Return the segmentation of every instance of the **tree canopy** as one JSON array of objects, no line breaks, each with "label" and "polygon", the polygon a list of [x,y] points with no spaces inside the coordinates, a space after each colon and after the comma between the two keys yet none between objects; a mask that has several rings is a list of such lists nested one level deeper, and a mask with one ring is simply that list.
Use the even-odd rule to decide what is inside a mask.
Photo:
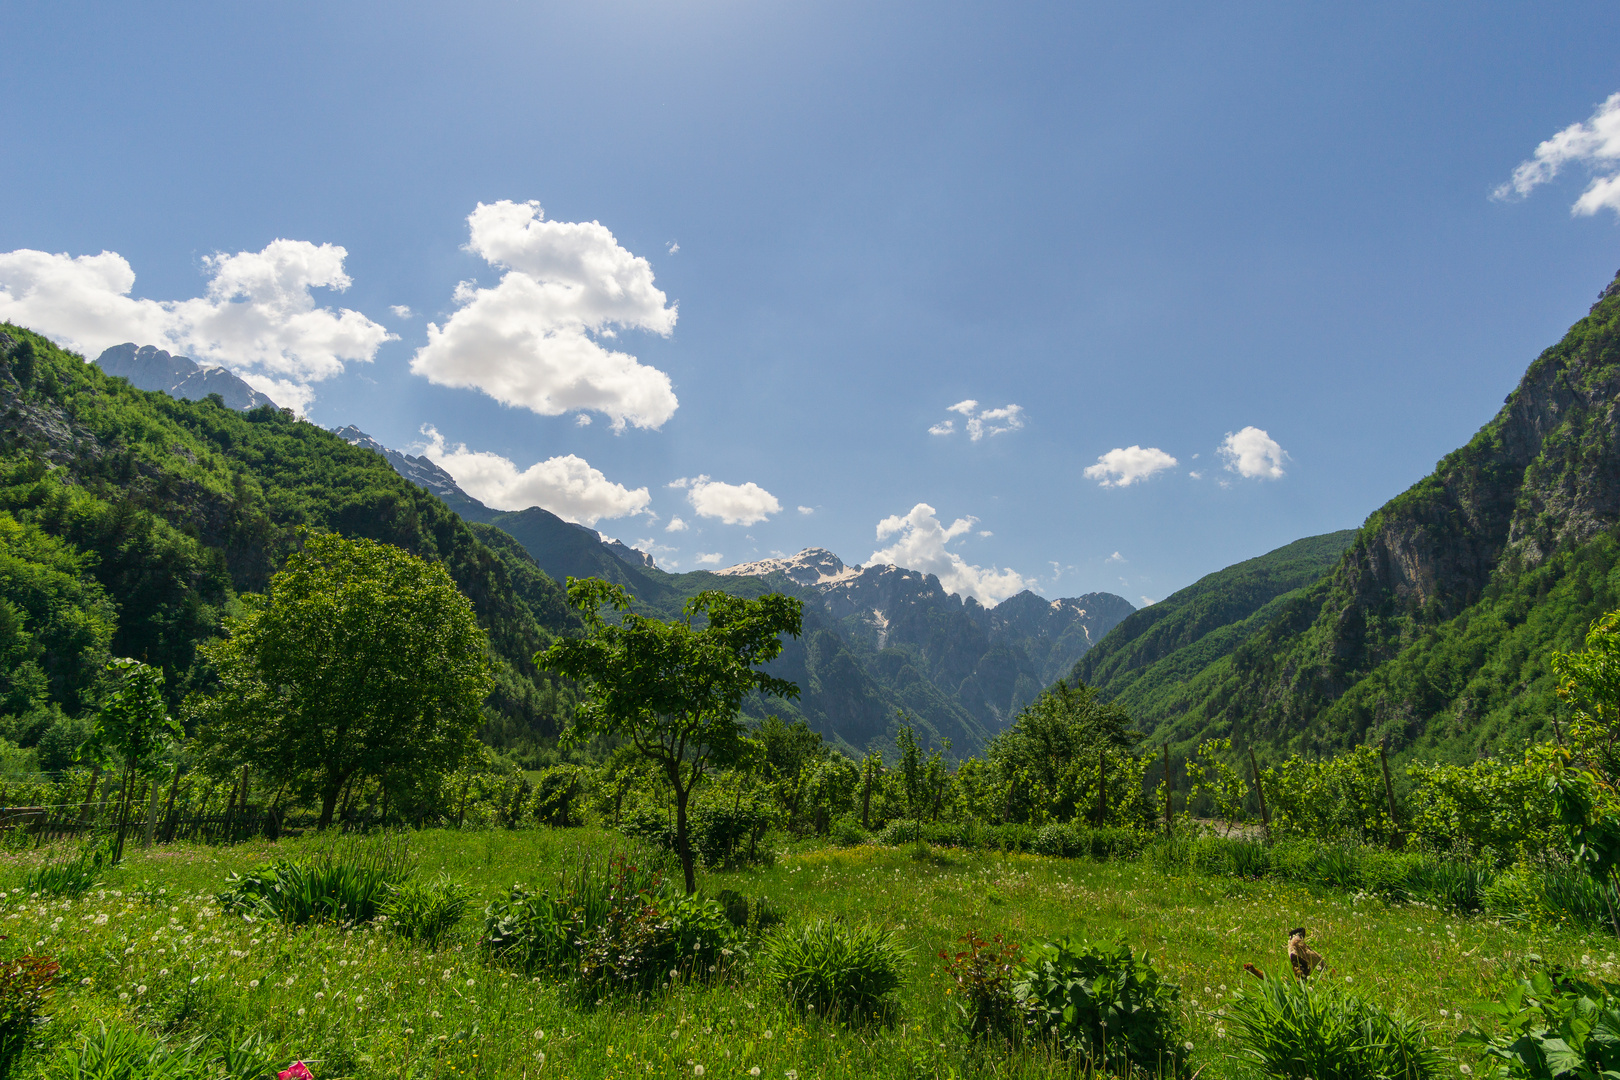
[{"label": "tree canopy", "polygon": [[[743,748],[744,730],[738,718],[744,698],[754,691],[787,699],[799,696],[797,685],[757,669],[782,653],[781,634],[798,635],[802,628],[802,602],[779,593],[748,600],[711,589],[687,600],[680,619],[666,621],[633,613],[631,597],[619,586],[596,578],[568,579],[568,599],[585,623],[584,637],[556,640],[535,662],[580,683],[586,693],[566,734],[576,740],[599,734],[625,735],[640,753],[660,767],[671,784],[676,800],[676,843],[688,893],[695,892],[695,872],[687,825],[689,795],[711,765],[727,763]],[[604,618],[604,607],[616,618]]]},{"label": "tree canopy", "polygon": [[266,597],[228,625],[229,637],[205,644],[200,652],[217,669],[217,691],[192,703],[205,743],[321,799],[321,827],[330,824],[339,795],[351,778],[368,775],[404,787],[455,768],[474,744],[489,683],[488,639],[445,569],[386,544],[314,534],[270,582]]}]

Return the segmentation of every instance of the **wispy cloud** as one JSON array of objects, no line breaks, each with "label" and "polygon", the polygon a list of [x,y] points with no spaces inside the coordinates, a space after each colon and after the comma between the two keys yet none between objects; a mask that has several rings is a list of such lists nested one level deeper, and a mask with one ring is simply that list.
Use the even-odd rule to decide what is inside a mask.
[{"label": "wispy cloud", "polygon": [[1538,186],[1553,180],[1567,164],[1580,164],[1593,174],[1588,186],[1571,208],[1574,215],[1590,215],[1605,207],[1620,216],[1620,156],[1620,92],[1616,92],[1598,106],[1589,120],[1570,125],[1538,145],[1532,157],[1518,165],[1509,180],[1497,188],[1493,194],[1498,200],[1526,196]]},{"label": "wispy cloud", "polygon": [[[993,436],[1020,430],[1024,425],[1023,408],[1015,403],[992,409],[980,409],[978,400],[966,399],[948,407],[946,411],[959,413],[965,420],[964,428],[970,440],[976,442],[988,436]],[[949,436],[956,432],[956,420],[947,418],[929,427],[928,433],[937,436]]]}]

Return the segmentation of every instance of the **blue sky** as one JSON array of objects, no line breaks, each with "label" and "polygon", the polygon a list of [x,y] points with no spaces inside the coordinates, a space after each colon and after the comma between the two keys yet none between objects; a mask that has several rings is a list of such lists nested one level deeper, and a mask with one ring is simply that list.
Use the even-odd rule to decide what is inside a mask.
[{"label": "blue sky", "polygon": [[1620,170],[1600,123],[1505,198],[1492,198],[1545,139],[1594,118],[1620,84],[1620,10],[1611,4],[1122,6],[805,3],[101,4],[7,4],[0,237],[0,314],[84,345],[142,334],[284,386],[322,425],[356,424],[394,447],[430,446],[475,493],[515,503],[536,492],[612,536],[652,543],[661,563],[688,570],[822,545],[857,563],[880,551],[990,600],[1024,584],[1049,597],[1107,590],[1139,603],[1298,537],[1356,525],[1489,419],[1530,360],[1580,316],[1620,265],[1620,208],[1571,211],[1590,183]]}]

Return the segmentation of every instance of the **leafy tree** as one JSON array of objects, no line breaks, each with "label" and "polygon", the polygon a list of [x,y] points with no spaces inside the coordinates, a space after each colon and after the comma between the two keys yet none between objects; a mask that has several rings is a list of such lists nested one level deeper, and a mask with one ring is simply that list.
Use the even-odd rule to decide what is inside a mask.
[{"label": "leafy tree", "polygon": [[115,863],[121,859],[135,778],[158,754],[168,740],[183,736],[181,725],[167,714],[163,692],[163,673],[157,668],[126,657],[110,661],[108,669],[121,675],[119,684],[100,709],[90,737],[81,749],[82,755],[105,764],[122,765],[124,781],[119,808],[119,829],[113,858]]},{"label": "leafy tree", "polygon": [[1578,652],[1556,652],[1552,658],[1552,667],[1557,680],[1557,696],[1571,707],[1573,724],[1570,735],[1573,746],[1611,781],[1620,775],[1620,681],[1620,612],[1610,612],[1594,622],[1585,636],[1585,648]]},{"label": "leafy tree", "polygon": [[[568,579],[568,597],[585,624],[584,637],[557,640],[535,662],[580,683],[587,694],[566,733],[571,741],[614,732],[627,736],[637,751],[661,768],[675,796],[677,848],[688,894],[696,891],[693,855],[688,829],[688,800],[711,766],[725,764],[744,750],[744,730],[737,717],[744,697],[755,690],[771,696],[797,698],[800,688],[757,669],[782,653],[781,633],[797,637],[802,628],[802,602],[779,593],[748,599],[710,590],[687,600],[680,619],[665,621],[636,614],[623,587],[596,578]],[[618,618],[604,619],[604,606]],[[693,625],[700,616],[707,625]]]},{"label": "leafy tree", "polygon": [[489,682],[488,639],[443,565],[422,560],[388,544],[315,534],[270,582],[266,598],[229,625],[229,637],[205,644],[200,652],[217,669],[218,692],[192,701],[205,742],[321,800],[320,827],[330,825],[339,795],[350,778],[372,776],[405,791],[455,768],[473,746]]},{"label": "leafy tree", "polygon": [[[1121,705],[1101,702],[1091,687],[1061,681],[1022,710],[1012,725],[989,743],[988,757],[1008,782],[1009,798],[1027,803],[1034,818],[1050,817],[1065,821],[1086,808],[1079,805],[1086,783],[1095,786],[1100,757],[1129,757],[1140,737],[1130,728],[1131,718]],[[1026,815],[1016,810],[1010,815],[1021,819]]]}]

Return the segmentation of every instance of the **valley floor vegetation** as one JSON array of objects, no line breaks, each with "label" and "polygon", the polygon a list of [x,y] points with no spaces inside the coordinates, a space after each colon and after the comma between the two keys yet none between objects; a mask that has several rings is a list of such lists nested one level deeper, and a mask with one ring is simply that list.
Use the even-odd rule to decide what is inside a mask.
[{"label": "valley floor vegetation", "polygon": [[[1289,1075],[1290,1054],[1315,1053],[1312,1076],[1458,1076],[1492,1067],[1491,1045],[1458,1040],[1472,1029],[1512,1032],[1514,1016],[1486,1016],[1479,1003],[1510,1001],[1518,978],[1597,986],[1616,975],[1615,939],[1544,916],[1470,916],[1427,903],[1275,876],[1258,879],[1204,873],[1164,856],[1105,861],[907,846],[788,844],[766,865],[706,873],[703,897],[685,897],[678,865],[602,829],[431,830],[369,837],[312,836],[218,847],[183,844],[139,849],[81,886],[47,887],[41,871],[66,860],[50,846],[5,857],[0,920],[13,956],[0,983],[0,1039],[24,1024],[28,1046],[7,1063],[13,1075],[263,1077],[303,1061],[315,1077],[478,1076],[942,1077],[1107,1074]],[[1289,974],[1285,931],[1302,924],[1327,965],[1302,986]],[[22,952],[58,965],[48,991],[29,1000]],[[996,987],[998,978],[1044,1008],[1038,1027]],[[1383,1026],[1383,1049],[1338,1030],[1360,1018]],[[1104,1046],[1105,1019],[1124,1049]]]}]

